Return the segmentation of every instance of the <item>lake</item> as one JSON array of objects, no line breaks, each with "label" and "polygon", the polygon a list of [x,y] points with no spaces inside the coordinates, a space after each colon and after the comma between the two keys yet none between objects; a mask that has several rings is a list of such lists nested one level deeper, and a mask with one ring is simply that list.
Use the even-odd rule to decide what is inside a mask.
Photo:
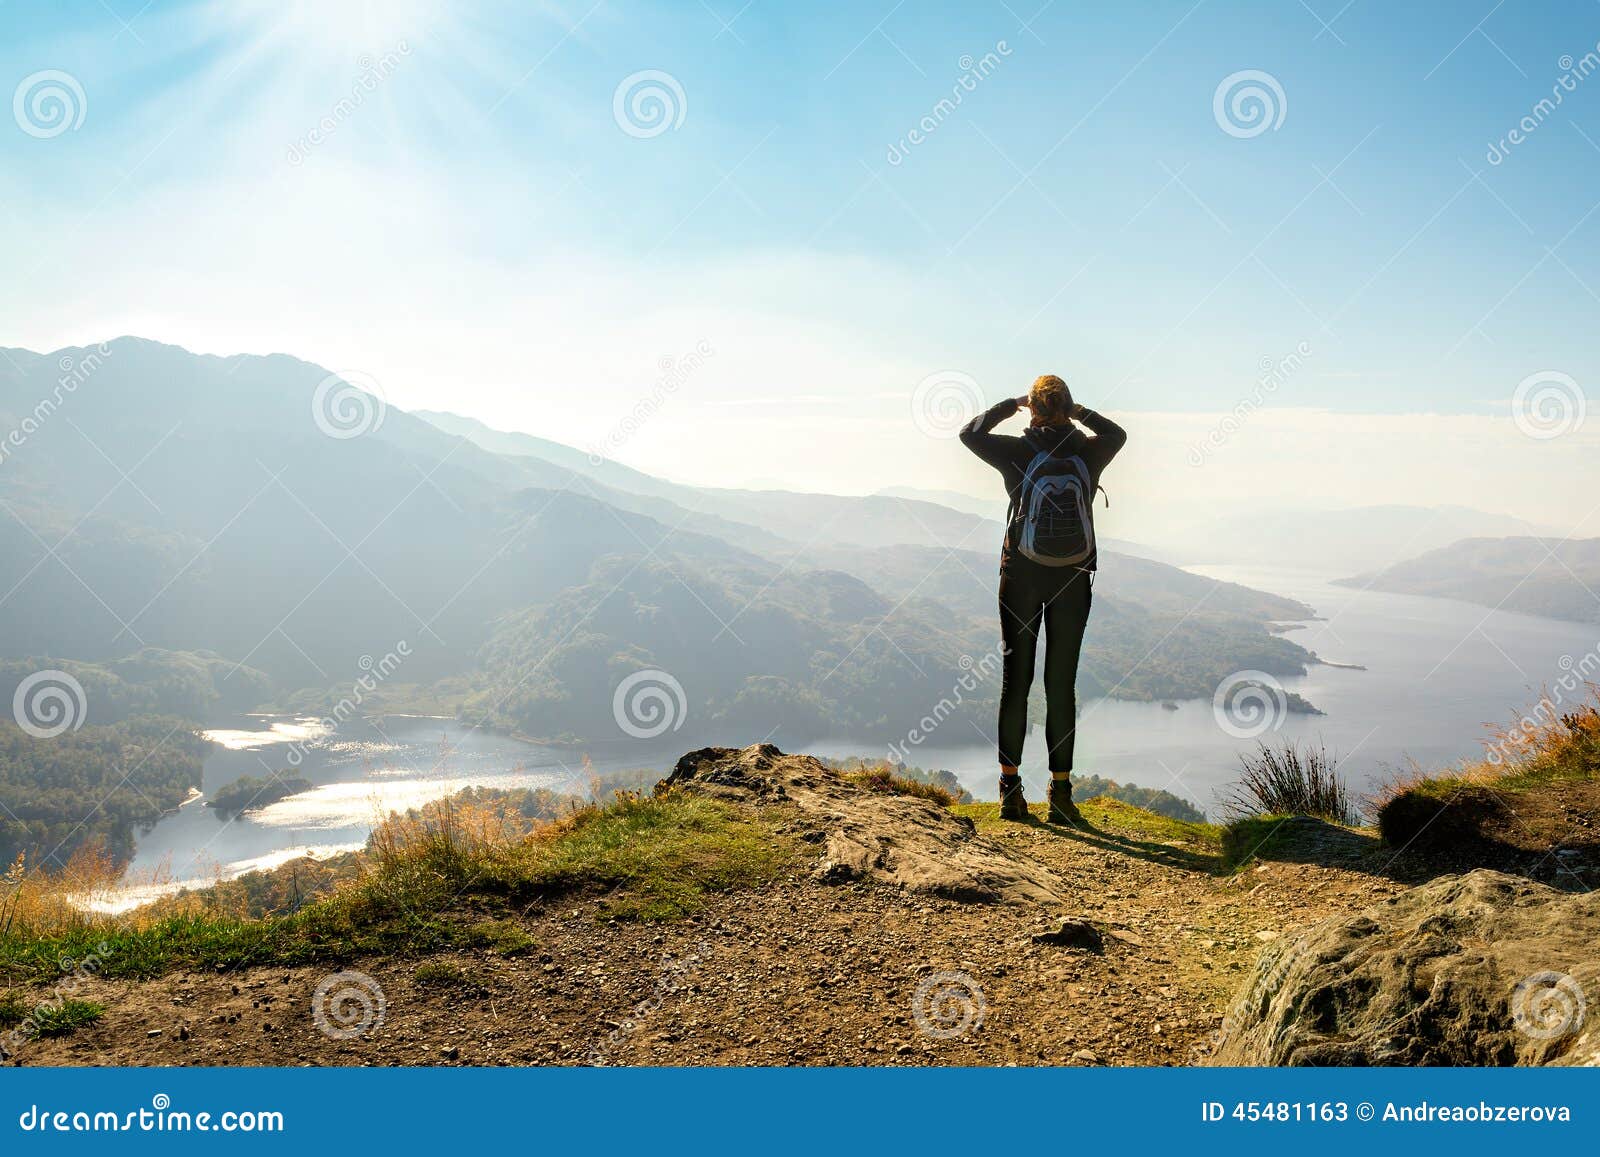
[{"label": "lake", "polygon": [[[97,910],[117,911],[185,885],[203,884],[280,864],[309,853],[321,857],[362,847],[378,815],[417,806],[473,785],[510,789],[540,787],[579,794],[588,791],[590,775],[639,767],[639,759],[597,759],[586,769],[581,756],[466,727],[451,719],[399,716],[349,721],[334,735],[314,719],[273,716],[245,716],[205,731],[215,745],[202,767],[202,793],[137,837],[135,853],[118,893],[94,901]],[[289,773],[312,783],[312,789],[243,814],[228,817],[204,805],[205,797],[245,776],[263,777],[289,767],[297,752],[301,761]]]},{"label": "lake", "polygon": [[[1326,713],[1320,716],[1287,714],[1259,739],[1319,743],[1341,759],[1340,769],[1359,793],[1365,793],[1410,764],[1437,770],[1480,755],[1488,726],[1507,722],[1600,644],[1600,626],[1514,614],[1456,601],[1351,589],[1332,585],[1330,576],[1284,568],[1208,566],[1187,570],[1294,598],[1313,607],[1320,618],[1290,630],[1288,637],[1330,662],[1363,665],[1366,670],[1314,665],[1305,676],[1280,681]],[[1173,791],[1215,815],[1218,791],[1237,780],[1239,755],[1255,750],[1255,741],[1230,734],[1219,725],[1209,700],[1181,701],[1176,712],[1153,703],[1095,700],[1081,706],[1075,757],[1077,770],[1122,782]],[[995,800],[997,768],[993,748],[968,742],[942,748],[937,732],[906,756],[909,764],[950,769],[977,798]],[[1042,727],[1032,730],[1022,771],[1033,798],[1041,798],[1045,782]],[[811,745],[816,754],[835,756],[861,752],[862,746],[845,740]]]},{"label": "lake", "polygon": [[[1504,723],[1600,643],[1600,627],[1512,614],[1450,600],[1352,590],[1331,585],[1326,576],[1287,569],[1205,567],[1195,572],[1296,598],[1314,607],[1321,619],[1297,626],[1288,636],[1331,662],[1361,664],[1365,670],[1320,665],[1281,684],[1325,711],[1325,716],[1274,715],[1278,725],[1259,738],[1324,744],[1357,791],[1365,792],[1410,763],[1437,770],[1479,754],[1487,724]],[[295,774],[312,782],[314,789],[229,820],[195,799],[139,837],[127,878],[129,890],[96,906],[117,909],[183,882],[200,883],[282,863],[307,852],[327,854],[361,847],[379,812],[420,805],[469,785],[585,791],[589,785],[581,754],[532,745],[442,719],[399,717],[349,722],[335,735],[322,734],[314,721],[258,716],[223,722],[207,734],[218,744],[204,764],[203,791],[213,792],[245,775],[263,776],[286,766],[293,749],[305,754]],[[1184,700],[1172,711],[1159,704],[1096,699],[1083,705],[1079,723],[1077,770],[1124,782],[1173,791],[1215,814],[1218,791],[1236,780],[1239,756],[1256,745],[1219,727],[1210,700]],[[911,764],[951,770],[979,800],[996,798],[993,746],[973,739],[941,745],[937,731],[907,755]],[[664,775],[682,752],[712,741],[685,730],[651,756],[634,750],[596,757],[591,770],[599,774],[646,767]],[[805,750],[823,756],[882,755],[886,746],[838,737],[807,744]],[[1042,729],[1034,729],[1023,770],[1034,798],[1041,797],[1044,782]]]}]

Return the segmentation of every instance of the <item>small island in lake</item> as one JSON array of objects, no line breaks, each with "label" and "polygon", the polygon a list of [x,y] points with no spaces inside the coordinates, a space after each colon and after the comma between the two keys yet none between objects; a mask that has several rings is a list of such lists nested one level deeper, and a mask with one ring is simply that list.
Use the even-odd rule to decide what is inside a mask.
[{"label": "small island in lake", "polygon": [[241,813],[265,807],[280,800],[310,789],[313,785],[303,778],[275,775],[264,777],[244,776],[220,790],[206,801],[206,806],[224,813]]}]

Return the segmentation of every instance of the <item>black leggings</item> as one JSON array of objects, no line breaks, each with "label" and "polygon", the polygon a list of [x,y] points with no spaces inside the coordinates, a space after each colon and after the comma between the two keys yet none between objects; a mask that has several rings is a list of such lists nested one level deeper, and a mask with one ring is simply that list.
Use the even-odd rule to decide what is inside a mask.
[{"label": "black leggings", "polygon": [[1028,700],[1035,669],[1037,646],[1041,625],[1046,633],[1044,685],[1047,700],[1046,737],[1050,772],[1072,771],[1076,717],[1075,684],[1081,649],[1092,601],[1091,573],[1069,568],[1049,568],[1016,557],[1007,560],[1001,571],[999,603],[1005,652],[998,729],[999,763],[1004,766],[1019,766],[1028,729]]}]

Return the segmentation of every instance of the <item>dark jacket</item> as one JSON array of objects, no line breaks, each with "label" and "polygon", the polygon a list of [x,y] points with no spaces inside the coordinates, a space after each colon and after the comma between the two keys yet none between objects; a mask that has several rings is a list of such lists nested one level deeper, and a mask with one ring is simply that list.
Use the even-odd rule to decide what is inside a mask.
[{"label": "dark jacket", "polygon": [[[960,433],[961,442],[1002,474],[1010,502],[1010,514],[1002,557],[1003,566],[1010,562],[1018,517],[1017,500],[1024,473],[1035,456],[1043,450],[1059,457],[1078,456],[1087,464],[1092,482],[1098,486],[1101,473],[1127,441],[1126,431],[1109,418],[1085,409],[1079,419],[1094,435],[1088,435],[1074,425],[1061,428],[1029,426],[1020,437],[991,433],[994,427],[1018,412],[1015,400],[1009,399],[994,406],[968,423]],[[1097,561],[1092,557],[1082,569],[1093,569]]]}]

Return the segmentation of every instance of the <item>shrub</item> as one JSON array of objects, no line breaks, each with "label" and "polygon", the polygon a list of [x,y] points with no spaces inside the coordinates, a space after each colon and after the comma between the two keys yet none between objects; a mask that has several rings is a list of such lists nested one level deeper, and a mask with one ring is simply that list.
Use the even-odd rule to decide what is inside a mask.
[{"label": "shrub", "polygon": [[1322,747],[1302,749],[1291,743],[1276,748],[1261,743],[1256,754],[1241,757],[1242,776],[1239,782],[1222,797],[1224,811],[1234,820],[1260,815],[1305,816],[1324,819],[1339,824],[1354,824],[1356,817],[1347,786],[1337,773],[1337,764]]}]

